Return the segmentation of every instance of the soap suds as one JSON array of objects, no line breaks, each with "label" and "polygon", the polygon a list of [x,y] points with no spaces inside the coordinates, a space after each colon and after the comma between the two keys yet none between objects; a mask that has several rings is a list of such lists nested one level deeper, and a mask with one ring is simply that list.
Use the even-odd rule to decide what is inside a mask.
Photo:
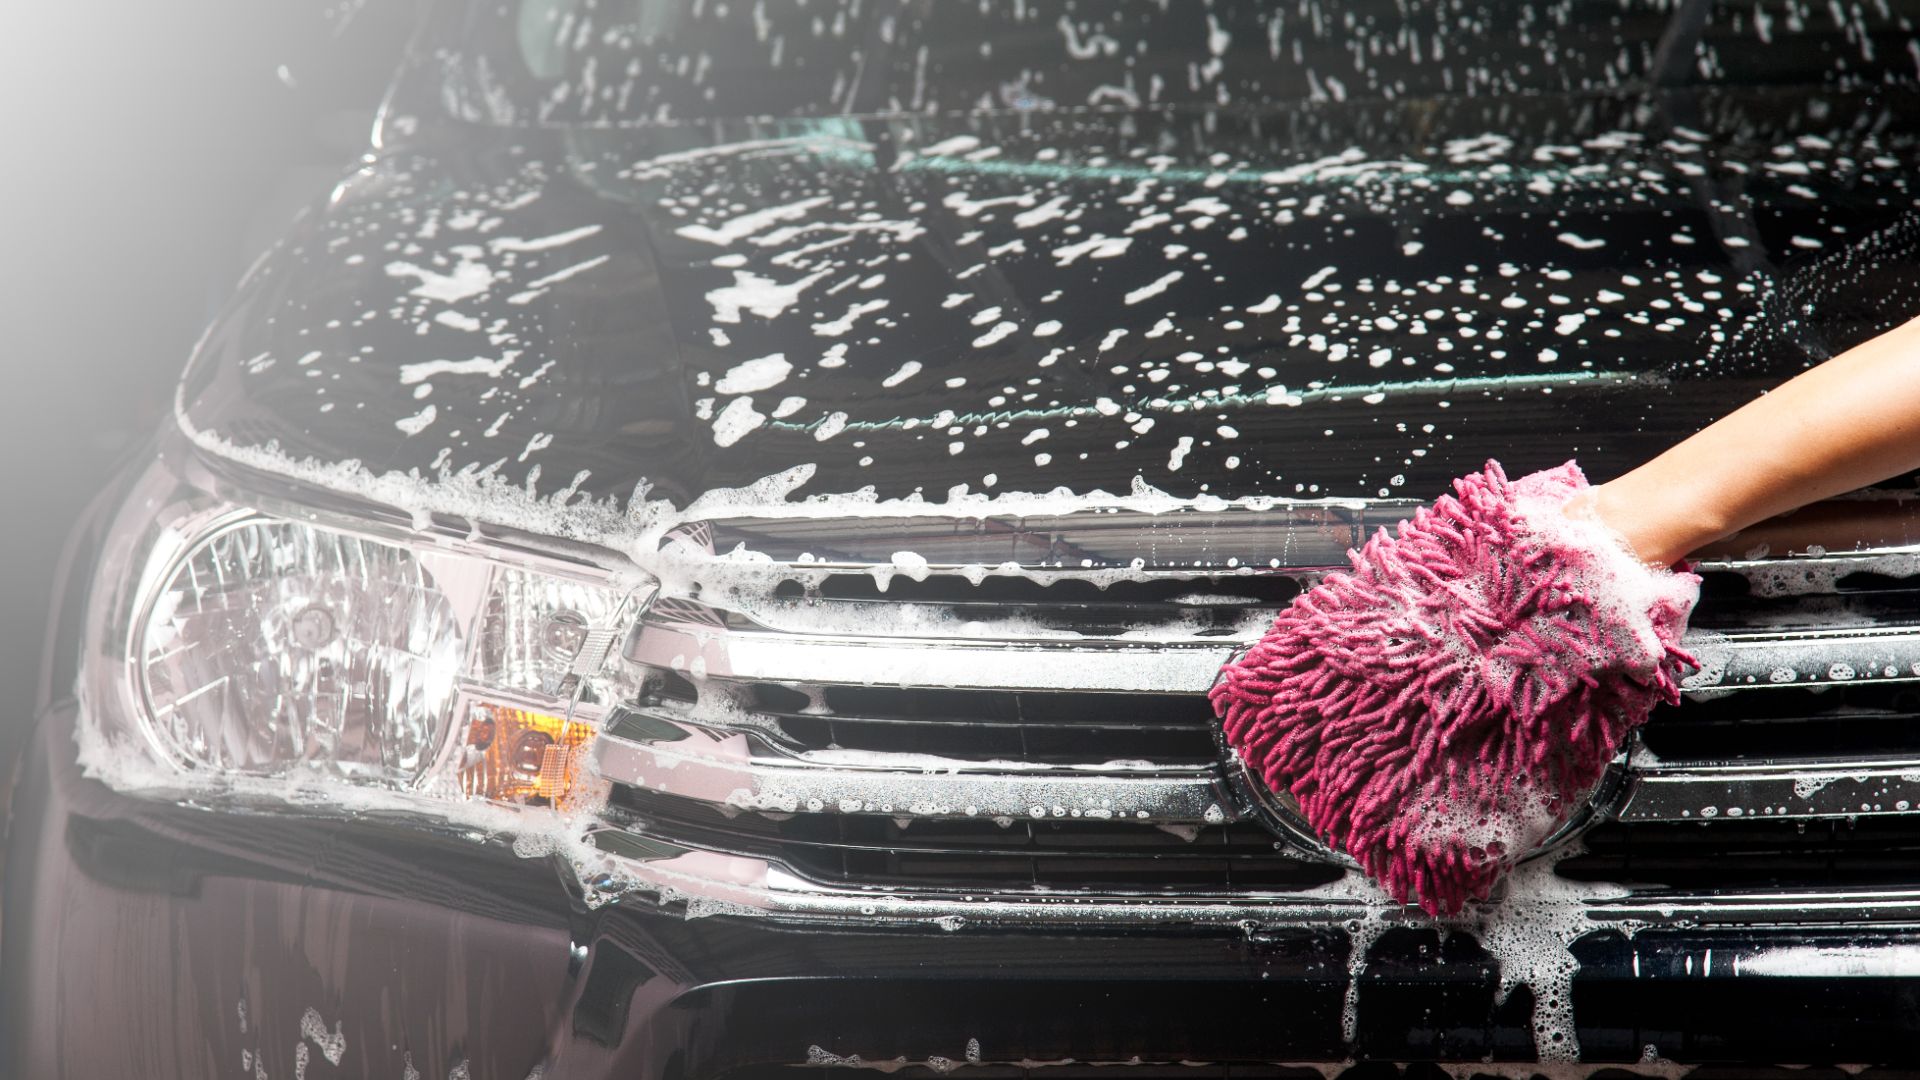
[{"label": "soap suds", "polygon": [[722,447],[732,446],[748,433],[764,424],[767,419],[766,415],[754,409],[752,397],[739,397],[731,401],[720,412],[714,420],[713,429],[715,443]]},{"label": "soap suds", "polygon": [[782,383],[794,369],[781,352],[741,362],[724,373],[714,384],[714,390],[721,395],[749,394],[769,389]]}]

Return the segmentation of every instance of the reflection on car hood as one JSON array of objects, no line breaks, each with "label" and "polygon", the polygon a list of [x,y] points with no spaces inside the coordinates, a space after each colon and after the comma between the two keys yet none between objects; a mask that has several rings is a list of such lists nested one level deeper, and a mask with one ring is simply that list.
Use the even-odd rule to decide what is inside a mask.
[{"label": "reflection on car hood", "polygon": [[1912,92],[1744,91],[1649,99],[1582,96],[1132,112],[1078,111],[734,123],[625,130],[469,131],[451,142],[389,149],[359,170],[257,269],[196,357],[183,388],[183,419],[225,443],[426,476],[485,473],[517,485],[625,498],[641,485],[678,501],[805,463],[816,466],[804,493],[875,489],[880,496],[1153,486],[1181,495],[1430,496],[1492,455],[1519,472],[1577,457],[1597,479],[1617,473],[1795,371],[1916,307],[1912,214],[1917,103]]}]

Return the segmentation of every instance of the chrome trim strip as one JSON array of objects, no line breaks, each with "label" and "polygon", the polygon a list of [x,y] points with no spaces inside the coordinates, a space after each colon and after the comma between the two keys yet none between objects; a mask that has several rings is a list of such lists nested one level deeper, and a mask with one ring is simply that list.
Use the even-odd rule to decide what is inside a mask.
[{"label": "chrome trim strip", "polygon": [[1630,777],[1626,793],[1614,816],[1624,822],[1711,820],[1718,818],[1816,818],[1909,813],[1920,807],[1920,760],[1858,760],[1667,765],[1641,763]]},{"label": "chrome trim strip", "polygon": [[[708,519],[682,528],[699,534],[699,543],[679,546],[679,553],[696,556],[743,547],[771,560],[767,568],[796,577],[823,570],[867,573],[904,549],[922,556],[934,573],[955,573],[968,567],[1047,572],[1115,569],[1193,577],[1348,567],[1347,551],[1380,529],[1391,529],[1428,503],[1412,499],[1292,499],[1212,509],[1191,505],[1141,508],[1119,495],[1110,506],[1055,513],[979,515],[927,506],[922,513],[847,517],[797,515]],[[1903,578],[1920,574],[1920,512],[1910,498],[1853,499],[1841,497],[1749,529],[1715,544],[1694,568],[1780,583],[1796,575],[1809,585],[1849,571],[1868,570]],[[1737,554],[1756,549],[1780,554]]]},{"label": "chrome trim strip", "polygon": [[1920,924],[1920,889],[1900,887],[1881,890],[1863,889],[1828,891],[1809,890],[1713,894],[1651,893],[1614,900],[1590,901],[1585,905],[1589,916],[1597,920],[1628,921],[1649,925],[1722,926],[1809,926],[1872,923]]},{"label": "chrome trim strip", "polygon": [[714,805],[779,813],[836,813],[931,819],[984,818],[1125,820],[1145,824],[1218,824],[1237,817],[1222,781],[1212,770],[1166,773],[1117,767],[1067,771],[1009,771],[1002,766],[910,755],[870,754],[829,762],[792,757],[770,760],[757,735],[708,730],[680,722],[659,711],[647,711],[647,718],[664,725],[661,735],[643,741],[604,732],[595,740],[594,763],[600,776],[614,782]]},{"label": "chrome trim strip", "polygon": [[1852,681],[1907,682],[1920,680],[1920,624],[1855,628],[1803,628],[1735,633],[1690,632],[1682,643],[1703,662],[1703,670],[1684,682],[1689,692],[1710,689],[1757,689],[1782,686],[1843,683]]},{"label": "chrome trim strip", "polygon": [[764,682],[1041,691],[1202,693],[1213,684],[1220,666],[1242,642],[1223,638],[1206,644],[1092,639],[1079,640],[862,637],[855,635],[806,635],[647,623],[636,637],[628,658],[651,666],[712,677]]},{"label": "chrome trim strip", "polygon": [[[611,829],[588,835],[606,853],[621,887],[654,893],[661,903],[684,903],[689,917],[719,914],[804,918],[861,924],[892,923],[925,924],[952,931],[967,927],[1082,924],[1106,927],[1200,924],[1255,930],[1267,927],[1338,927],[1357,917],[1373,916],[1410,925],[1434,925],[1416,909],[1395,904],[1366,884],[1351,879],[1294,893],[1252,892],[1231,896],[1154,897],[1096,893],[947,894],[837,887],[806,881],[775,863],[748,857],[675,848]],[[1615,897],[1592,895],[1577,900],[1597,930],[1612,927],[1793,925],[1920,924],[1920,888],[1818,892],[1804,890],[1738,894],[1649,892]]]},{"label": "chrome trim strip", "polygon": [[1184,506],[1155,510],[1128,508],[1014,516],[926,515],[848,519],[798,517],[715,519],[706,523],[709,551],[729,551],[740,545],[771,558],[776,566],[796,572],[832,567],[885,566],[897,551],[914,551],[939,573],[969,566],[1079,571],[1115,568],[1146,568],[1174,576],[1210,576],[1253,568],[1345,567],[1347,549],[1359,545],[1371,531],[1409,516],[1423,503],[1405,500],[1275,500],[1269,505],[1206,509]]}]

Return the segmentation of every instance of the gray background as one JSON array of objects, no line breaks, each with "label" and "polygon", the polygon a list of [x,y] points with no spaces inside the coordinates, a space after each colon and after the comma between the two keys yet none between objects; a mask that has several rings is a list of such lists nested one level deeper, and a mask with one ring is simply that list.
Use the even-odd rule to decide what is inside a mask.
[{"label": "gray background", "polygon": [[109,0],[19,0],[0,19],[0,380],[0,686],[7,710],[0,718],[0,755],[29,723],[37,686],[52,577],[67,531],[88,501],[169,413],[171,386],[198,334],[247,265],[301,206],[320,196],[360,150],[386,76],[395,63],[412,15],[402,3],[275,3],[268,0]]}]

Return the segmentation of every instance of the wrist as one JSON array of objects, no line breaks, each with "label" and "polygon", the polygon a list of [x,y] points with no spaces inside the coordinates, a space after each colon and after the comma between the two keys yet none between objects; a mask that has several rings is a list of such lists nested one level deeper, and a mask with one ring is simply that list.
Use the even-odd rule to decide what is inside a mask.
[{"label": "wrist", "polygon": [[1584,506],[1572,509],[1602,523],[1621,536],[1637,557],[1651,567],[1666,568],[1682,560],[1687,554],[1721,535],[1702,503],[1689,504],[1676,489],[1657,494],[1641,492],[1615,482],[1596,486],[1585,493]]}]

